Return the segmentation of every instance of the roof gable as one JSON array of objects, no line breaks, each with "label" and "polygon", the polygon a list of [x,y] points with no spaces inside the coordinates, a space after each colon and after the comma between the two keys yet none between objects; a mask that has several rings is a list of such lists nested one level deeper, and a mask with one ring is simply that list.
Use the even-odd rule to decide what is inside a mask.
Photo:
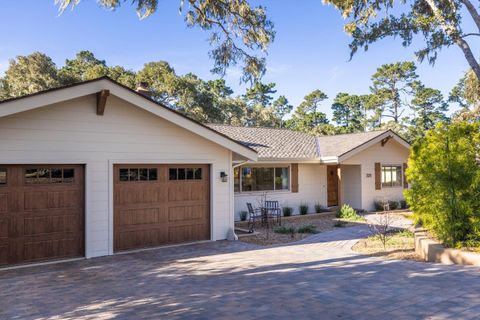
[{"label": "roof gable", "polygon": [[257,161],[257,154],[255,150],[196,121],[151,99],[140,94],[133,90],[118,83],[107,77],[103,77],[97,79],[83,82],[63,87],[47,90],[30,95],[11,99],[0,102],[0,118],[10,115],[35,109],[45,106],[97,93],[103,90],[109,90],[111,94],[177,125],[224,147],[250,160]]}]

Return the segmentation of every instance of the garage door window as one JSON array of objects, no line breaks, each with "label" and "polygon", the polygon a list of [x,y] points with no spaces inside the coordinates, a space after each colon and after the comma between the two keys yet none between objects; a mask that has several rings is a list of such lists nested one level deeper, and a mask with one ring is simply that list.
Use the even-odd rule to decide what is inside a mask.
[{"label": "garage door window", "polygon": [[0,186],[2,185],[6,185],[7,181],[7,170],[4,168],[0,168]]},{"label": "garage door window", "polygon": [[45,184],[68,183],[73,183],[75,173],[73,168],[32,168],[24,170],[25,182],[27,184]]},{"label": "garage door window", "polygon": [[123,169],[119,169],[119,171],[120,181],[124,182],[129,181],[157,181],[158,177],[158,175],[157,168],[121,168]]},{"label": "garage door window", "polygon": [[201,180],[202,178],[202,169],[200,168],[170,168],[169,171],[169,179],[170,181],[181,180]]}]

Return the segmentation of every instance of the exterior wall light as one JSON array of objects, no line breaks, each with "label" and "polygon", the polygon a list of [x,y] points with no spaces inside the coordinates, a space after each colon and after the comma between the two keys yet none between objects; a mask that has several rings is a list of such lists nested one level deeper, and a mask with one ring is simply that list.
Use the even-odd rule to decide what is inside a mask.
[{"label": "exterior wall light", "polygon": [[222,182],[228,182],[228,175],[223,171],[221,171],[220,174],[220,178]]}]

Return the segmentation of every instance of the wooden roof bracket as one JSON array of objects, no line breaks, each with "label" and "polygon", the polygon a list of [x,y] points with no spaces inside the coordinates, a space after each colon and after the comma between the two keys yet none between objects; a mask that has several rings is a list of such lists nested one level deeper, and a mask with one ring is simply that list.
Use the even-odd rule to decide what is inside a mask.
[{"label": "wooden roof bracket", "polygon": [[99,93],[98,91],[96,95],[97,97],[97,115],[99,116],[103,116],[104,114],[106,104],[108,96],[110,95],[110,91],[108,90],[101,90]]},{"label": "wooden roof bracket", "polygon": [[392,138],[392,136],[388,136],[384,138],[381,140],[381,146],[384,147],[388,141]]}]

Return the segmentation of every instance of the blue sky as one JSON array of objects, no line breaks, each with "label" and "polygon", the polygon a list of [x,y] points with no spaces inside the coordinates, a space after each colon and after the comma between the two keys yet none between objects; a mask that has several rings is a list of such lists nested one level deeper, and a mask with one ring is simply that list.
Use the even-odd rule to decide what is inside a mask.
[{"label": "blue sky", "polygon": [[[79,50],[90,50],[99,58],[107,60],[108,65],[121,65],[134,70],[140,69],[145,62],[161,60],[169,61],[178,74],[192,72],[207,80],[216,77],[209,72],[213,62],[208,58],[209,46],[207,42],[208,34],[200,30],[187,28],[178,11],[180,0],[160,0],[159,11],[147,19],[139,20],[128,0],[120,9],[113,12],[100,8],[94,0],[85,0],[73,11],[68,10],[60,16],[53,0],[2,0],[0,4],[0,25],[2,32],[0,44],[0,75],[8,67],[8,59],[38,51],[47,53],[60,67],[66,58],[72,58]],[[304,96],[313,90],[320,89],[333,98],[339,91],[359,94],[368,93],[371,76],[381,64],[414,59],[413,52],[422,42],[415,43],[413,47],[403,48],[399,40],[389,39],[381,41],[371,46],[368,52],[359,52],[350,62],[348,44],[350,39],[343,31],[343,19],[333,7],[322,5],[320,0],[272,0],[257,2],[267,6],[269,18],[274,21],[277,35],[267,57],[268,69],[264,81],[276,82],[278,93],[286,95],[293,105],[298,105]],[[417,66],[420,79],[428,86],[440,89],[446,96],[468,66],[459,49],[453,47],[442,50],[434,68],[425,62]],[[226,76],[227,83],[240,95],[243,91],[239,83],[239,70],[234,68]],[[329,113],[330,102],[326,101],[323,111]]]}]

